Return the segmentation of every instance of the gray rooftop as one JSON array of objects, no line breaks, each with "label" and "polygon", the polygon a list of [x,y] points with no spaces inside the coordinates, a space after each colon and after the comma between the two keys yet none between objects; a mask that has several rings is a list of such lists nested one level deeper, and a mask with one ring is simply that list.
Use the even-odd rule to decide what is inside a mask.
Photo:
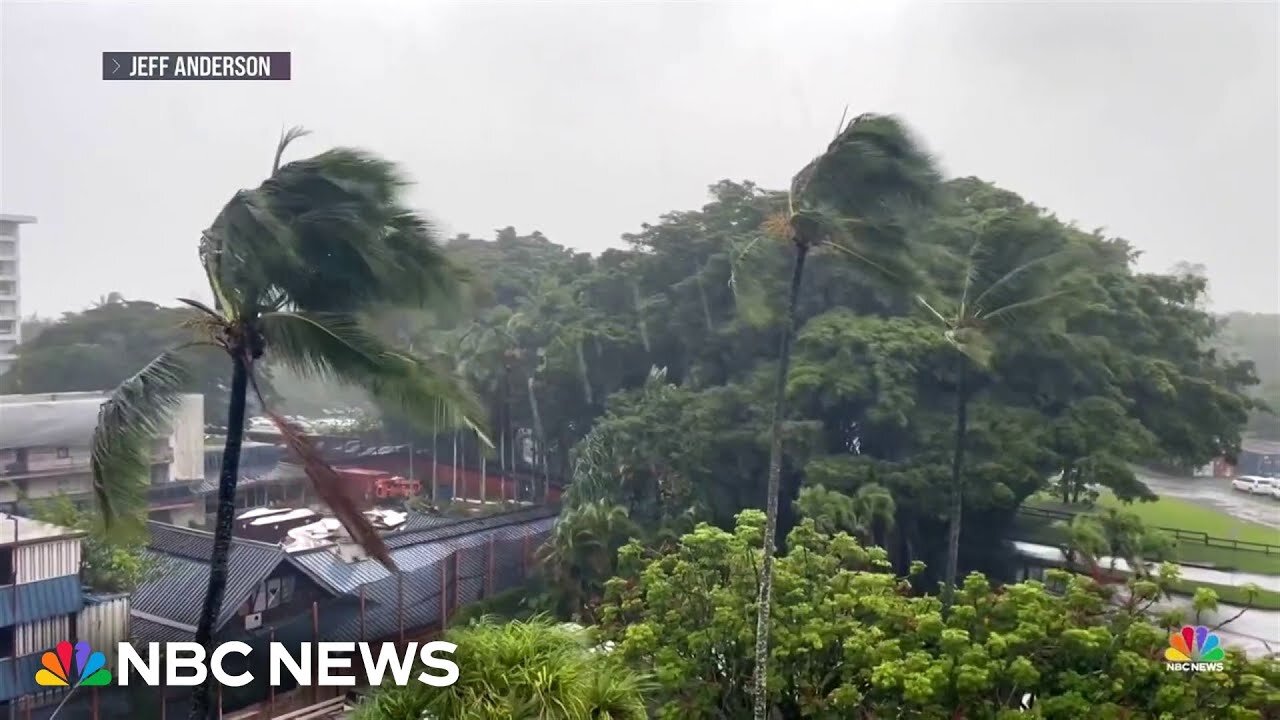
[{"label": "gray rooftop", "polygon": [[15,544],[22,544],[51,541],[59,538],[84,536],[84,532],[14,515],[0,514],[0,546]]},{"label": "gray rooftop", "polygon": [[87,447],[97,424],[99,409],[106,400],[106,395],[101,393],[60,393],[41,395],[0,395],[0,449],[28,447]]},{"label": "gray rooftop", "polygon": [[[151,540],[144,554],[156,564],[156,575],[136,589],[132,597],[131,610],[170,622],[193,627],[198,620],[207,587],[213,534],[156,522],[148,522]],[[280,563],[289,561],[287,555],[279,546],[245,539],[233,538],[227,573],[228,580],[222,609],[216,624],[219,628],[232,617],[257,585],[271,574]]]}]

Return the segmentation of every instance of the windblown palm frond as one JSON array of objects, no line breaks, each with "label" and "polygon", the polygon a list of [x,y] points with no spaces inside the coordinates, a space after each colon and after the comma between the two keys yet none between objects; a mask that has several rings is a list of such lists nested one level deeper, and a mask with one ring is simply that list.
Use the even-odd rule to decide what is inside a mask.
[{"label": "windblown palm frond", "polygon": [[857,265],[899,285],[916,285],[919,265],[907,248],[908,240],[928,208],[938,199],[941,178],[932,160],[900,121],[891,116],[865,114],[850,121],[827,148],[794,177],[790,193],[791,211],[790,223],[796,240],[814,247],[826,246],[851,258]]},{"label": "windblown palm frond", "polygon": [[333,512],[353,540],[391,572],[397,572],[397,567],[385,543],[368,518],[363,514],[356,500],[348,490],[349,484],[327,463],[308,437],[298,431],[284,418],[269,410],[264,411],[280,433],[287,446],[299,459],[318,496]]},{"label": "windblown palm frond", "polygon": [[182,389],[188,379],[188,371],[175,349],[162,353],[137,373],[119,385],[99,410],[98,422],[92,438],[91,459],[94,492],[106,524],[145,517],[145,491],[150,481],[150,468],[153,462],[152,447],[155,438],[163,432],[181,400]]},{"label": "windblown palm frond", "polygon": [[485,443],[492,447],[492,442],[485,434],[478,418],[484,417],[480,404],[459,379],[420,358],[396,351],[381,339],[364,329],[356,316],[340,313],[273,312],[263,316],[259,326],[274,356],[301,374],[324,380],[335,380],[363,389],[384,407],[395,411],[427,432],[466,426],[477,432]]},{"label": "windblown palm frond", "polygon": [[[408,183],[395,164],[364,151],[340,148],[278,167],[258,188],[237,192],[205,232],[200,254],[220,305],[231,303],[241,312],[293,308],[315,311],[345,310],[377,304],[422,305],[452,296],[465,274],[445,257],[435,230],[427,220],[399,204],[399,194]],[[285,144],[303,134],[295,129],[283,136],[276,161]]]}]

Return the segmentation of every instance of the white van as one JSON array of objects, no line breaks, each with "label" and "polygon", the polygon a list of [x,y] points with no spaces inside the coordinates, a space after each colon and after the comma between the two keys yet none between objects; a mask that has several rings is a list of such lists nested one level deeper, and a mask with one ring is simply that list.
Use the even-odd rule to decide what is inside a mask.
[{"label": "white van", "polygon": [[1280,479],[1257,476],[1246,475],[1240,476],[1232,480],[1232,489],[1248,492],[1252,494],[1269,495],[1273,495],[1276,488],[1280,487]]}]

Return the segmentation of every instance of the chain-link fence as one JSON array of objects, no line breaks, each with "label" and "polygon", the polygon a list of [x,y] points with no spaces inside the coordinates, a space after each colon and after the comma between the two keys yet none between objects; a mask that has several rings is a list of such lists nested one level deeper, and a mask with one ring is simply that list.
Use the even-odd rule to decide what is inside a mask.
[{"label": "chain-link fence", "polygon": [[[332,698],[341,688],[296,688],[288,671],[282,672],[281,686],[270,686],[270,643],[280,643],[296,661],[303,655],[303,643],[347,641],[358,642],[392,642],[400,646],[437,635],[462,606],[523,586],[531,573],[535,551],[548,537],[553,518],[547,517],[531,522],[524,517],[504,526],[502,516],[489,517],[479,531],[392,549],[401,572],[378,581],[352,588],[351,592],[319,602],[289,618],[254,631],[219,636],[218,641],[240,640],[253,648],[247,657],[229,653],[222,664],[229,676],[249,672],[254,680],[242,687],[215,686],[216,700],[212,717],[266,720],[303,705]],[[188,717],[190,687],[113,686],[76,689],[57,713],[56,720],[174,720]],[[26,697],[9,711],[15,720],[52,720],[61,698],[36,702]],[[358,675],[362,667],[358,654],[351,666],[359,686],[365,683]],[[238,712],[252,707],[258,712]]]}]

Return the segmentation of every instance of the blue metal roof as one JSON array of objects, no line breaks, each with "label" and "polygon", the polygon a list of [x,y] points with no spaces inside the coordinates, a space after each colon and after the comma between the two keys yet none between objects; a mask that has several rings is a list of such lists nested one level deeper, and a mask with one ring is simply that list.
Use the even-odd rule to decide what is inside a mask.
[{"label": "blue metal roof", "polygon": [[25,623],[80,611],[83,605],[83,596],[79,577],[70,575],[0,588],[0,628]]}]

